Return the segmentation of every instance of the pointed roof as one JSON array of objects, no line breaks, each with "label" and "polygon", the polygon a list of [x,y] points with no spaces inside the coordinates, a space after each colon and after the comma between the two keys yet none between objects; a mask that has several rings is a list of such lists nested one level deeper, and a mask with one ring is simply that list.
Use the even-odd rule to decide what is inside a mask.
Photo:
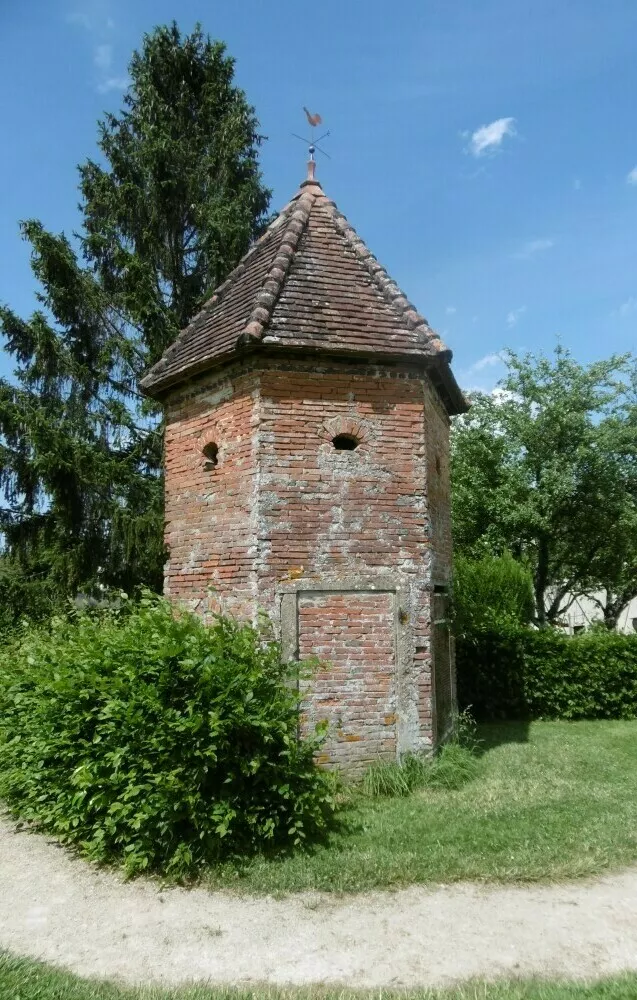
[{"label": "pointed roof", "polygon": [[364,356],[371,360],[404,359],[427,366],[450,413],[462,412],[468,407],[450,369],[451,352],[388,275],[332,201],[325,196],[310,164],[309,176],[295,196],[159,360],[142,379],[141,386],[147,395],[158,396],[174,385],[253,347],[269,351],[286,348],[348,356]]}]

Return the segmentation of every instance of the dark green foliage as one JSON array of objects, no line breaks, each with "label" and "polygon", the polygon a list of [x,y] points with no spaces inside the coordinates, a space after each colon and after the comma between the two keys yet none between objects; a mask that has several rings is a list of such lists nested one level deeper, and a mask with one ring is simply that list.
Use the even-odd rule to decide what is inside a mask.
[{"label": "dark green foliage", "polygon": [[486,555],[479,559],[472,560],[460,555],[454,560],[454,583],[453,588],[454,610],[454,632],[456,636],[464,635],[488,623],[505,621],[528,624],[533,617],[534,607],[532,578],[530,572],[507,553],[500,556]]},{"label": "dark green foliage", "polygon": [[59,607],[58,596],[46,573],[27,576],[21,565],[0,556],[0,636],[4,636],[8,631],[15,629],[21,619],[26,618],[33,622],[47,621]]},{"label": "dark green foliage", "polygon": [[99,162],[88,160],[80,169],[82,230],[74,240],[47,232],[40,221],[26,221],[21,228],[32,249],[32,268],[40,287],[40,309],[27,321],[0,305],[0,327],[15,365],[15,382],[0,382],[0,528],[9,553],[29,575],[47,574],[60,594],[97,591],[99,584],[128,590],[140,582],[158,590],[162,581],[163,537],[162,431],[159,410],[139,397],[138,378],[197,312],[207,294],[235,265],[265,224],[269,198],[258,167],[259,132],[255,112],[233,82],[234,64],[221,43],[210,40],[198,29],[183,38],[175,24],[146,34],[129,67],[130,82],[122,111],[99,122]]},{"label": "dark green foliage", "polygon": [[461,705],[468,705],[479,720],[506,718],[549,719],[637,719],[637,635],[625,635],[605,630],[595,630],[576,636],[567,636],[554,629],[534,629],[503,621],[458,637],[456,647],[458,697]]},{"label": "dark green foliage", "polygon": [[86,231],[84,246],[107,292],[117,295],[125,312],[140,330],[145,350],[144,364],[153,363],[199,308],[205,295],[223,280],[265,225],[270,193],[263,185],[258,164],[259,132],[255,112],[234,82],[234,62],[221,42],[210,40],[198,27],[183,39],[175,23],[144,36],[142,51],[133,53],[129,69],[132,83],[119,116],[109,114],[100,125],[99,148],[108,165],[106,169],[89,159],[80,169]]},{"label": "dark green foliage", "polygon": [[254,628],[220,617],[210,629],[190,613],[175,615],[167,603],[148,596],[137,606],[125,601],[119,611],[54,620],[49,630],[25,630],[19,642],[4,653],[0,669],[0,795],[16,815],[30,820],[99,861],[119,860],[130,874],[146,869],[181,877],[196,872],[200,865],[226,856],[299,845],[325,834],[334,811],[331,780],[312,763],[317,740],[297,740],[298,706],[275,644],[264,644]]}]

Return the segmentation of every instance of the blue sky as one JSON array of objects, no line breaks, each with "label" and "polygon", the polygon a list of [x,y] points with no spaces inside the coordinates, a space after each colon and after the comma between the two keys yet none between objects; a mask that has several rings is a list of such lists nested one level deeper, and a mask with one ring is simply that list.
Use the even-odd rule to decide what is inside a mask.
[{"label": "blue sky", "polygon": [[[490,388],[502,372],[497,353],[504,348],[551,351],[558,336],[582,362],[635,348],[637,325],[637,138],[635,98],[637,91],[637,3],[632,0],[479,0],[364,0],[325,0],[320,4],[275,0],[36,0],[28,3],[0,0],[0,118],[3,127],[0,172],[0,299],[26,315],[35,305],[26,247],[18,235],[17,220],[37,216],[50,230],[71,232],[79,225],[76,163],[95,155],[96,119],[105,111],[119,109],[129,56],[147,30],[174,17],[186,32],[199,20],[212,36],[223,39],[237,62],[237,79],[255,106],[268,141],[261,156],[265,179],[274,191],[273,208],[281,207],[303,179],[305,152],[290,132],[305,132],[302,104],[320,112],[331,135],[326,144],[333,159],[319,161],[319,179],[377,256],[454,351],[456,372],[463,387]],[[6,355],[0,359],[0,374],[11,368]]]}]

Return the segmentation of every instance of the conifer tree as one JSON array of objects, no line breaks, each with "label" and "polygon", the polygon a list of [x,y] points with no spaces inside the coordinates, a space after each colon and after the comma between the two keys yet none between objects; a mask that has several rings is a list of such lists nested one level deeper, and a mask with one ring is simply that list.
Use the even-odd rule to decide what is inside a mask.
[{"label": "conifer tree", "polygon": [[267,222],[270,193],[263,185],[257,155],[262,140],[254,110],[234,81],[234,62],[222,44],[204,35],[200,27],[183,37],[175,23],[147,34],[129,66],[130,83],[119,115],[107,114],[99,124],[99,158],[79,166],[82,228],[72,239],[50,233],[35,219],[20,225],[32,249],[32,267],[39,284],[39,309],[26,321],[6,306],[0,307],[0,325],[15,363],[15,379],[0,383],[0,527],[4,540],[5,564],[20,563],[20,572],[50,579],[61,593],[72,594],[101,584],[129,588],[139,583],[160,587],[163,558],[162,436],[159,412],[137,390],[139,378],[194,315],[212,289],[223,280]]}]

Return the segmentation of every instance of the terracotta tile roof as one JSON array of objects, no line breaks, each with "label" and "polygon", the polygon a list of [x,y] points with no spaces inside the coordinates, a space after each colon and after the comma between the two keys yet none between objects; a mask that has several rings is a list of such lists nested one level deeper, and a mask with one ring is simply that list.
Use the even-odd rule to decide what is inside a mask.
[{"label": "terracotta tile roof", "polygon": [[225,359],[248,346],[270,345],[352,355],[418,360],[437,370],[437,378],[447,385],[446,402],[452,413],[466,409],[466,404],[449,368],[451,352],[395,284],[312,176],[292,200],[155,366],[142,378],[141,387],[149,395],[159,395],[169,387]]}]

